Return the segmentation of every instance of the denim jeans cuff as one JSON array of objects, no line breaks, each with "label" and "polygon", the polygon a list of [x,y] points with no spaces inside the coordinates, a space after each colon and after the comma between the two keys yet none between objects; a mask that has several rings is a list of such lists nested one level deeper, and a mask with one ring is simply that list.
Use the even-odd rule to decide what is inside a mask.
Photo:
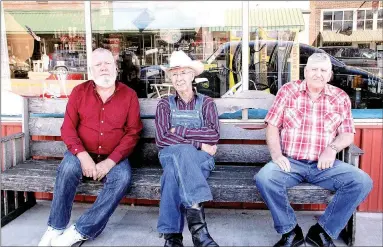
[{"label": "denim jeans cuff", "polygon": [[339,234],[335,235],[330,232],[324,225],[321,221],[318,221],[318,223],[329,236],[333,239],[337,239]]},{"label": "denim jeans cuff", "polygon": [[212,196],[208,196],[208,197],[205,198],[207,199],[203,199],[192,201],[193,202],[189,205],[188,205],[184,203],[182,204],[186,207],[184,208],[190,208],[195,204],[197,204],[213,200]]},{"label": "denim jeans cuff", "polygon": [[293,230],[297,224],[296,222],[291,225],[287,227],[275,227],[275,230],[280,234],[284,234],[289,232]]},{"label": "denim jeans cuff", "polygon": [[84,239],[85,240],[91,240],[95,238],[90,236],[86,234],[85,234],[80,230],[78,228],[76,224],[75,225],[75,229],[79,234],[80,232],[80,234]]},{"label": "denim jeans cuff", "polygon": [[49,223],[47,225],[52,228],[56,230],[65,230],[66,228],[67,227],[59,228],[58,228]]},{"label": "denim jeans cuff", "polygon": [[182,235],[182,231],[178,230],[173,230],[169,229],[163,230],[157,229],[158,233],[160,234],[164,234],[177,233],[181,233]]}]

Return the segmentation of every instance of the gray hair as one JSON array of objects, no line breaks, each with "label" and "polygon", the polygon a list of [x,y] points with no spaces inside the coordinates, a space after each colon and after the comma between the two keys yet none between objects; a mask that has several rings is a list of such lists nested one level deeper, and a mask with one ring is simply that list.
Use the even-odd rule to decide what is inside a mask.
[{"label": "gray hair", "polygon": [[113,58],[113,55],[111,51],[107,49],[103,48],[98,48],[94,50],[93,49],[92,55],[94,55],[98,53],[107,53],[111,55]]},{"label": "gray hair", "polygon": [[322,62],[327,62],[330,68],[332,68],[332,65],[330,57],[327,53],[314,53],[308,58],[306,66],[308,67],[314,64]]},{"label": "gray hair", "polygon": [[114,64],[117,66],[117,61],[115,60],[113,55],[111,51],[107,49],[103,48],[99,47],[101,48],[98,48],[94,50],[93,49],[92,56],[95,56],[97,54],[104,53],[108,54],[112,57],[113,57]]}]

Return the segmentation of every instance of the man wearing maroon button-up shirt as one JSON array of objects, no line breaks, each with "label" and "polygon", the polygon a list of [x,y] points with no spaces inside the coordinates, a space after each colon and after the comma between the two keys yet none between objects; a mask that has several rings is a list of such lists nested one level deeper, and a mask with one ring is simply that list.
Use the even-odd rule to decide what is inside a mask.
[{"label": "man wearing maroon button-up shirt", "polygon": [[[131,178],[131,168],[127,158],[133,150],[139,139],[139,135],[142,128],[137,95],[132,89],[116,80],[116,64],[110,51],[100,48],[94,51],[92,55],[92,64],[91,71],[94,79],[83,83],[75,87],[70,96],[67,106],[63,124],[61,128],[62,138],[68,149],[64,155],[64,159],[58,168],[51,210],[47,229],[38,246],[71,246],[77,242],[97,237],[105,227],[109,218],[128,189]],[[90,178],[103,181],[103,186],[94,205],[84,214],[80,218],[76,223],[65,230],[69,221],[76,189],[83,177]]]}]

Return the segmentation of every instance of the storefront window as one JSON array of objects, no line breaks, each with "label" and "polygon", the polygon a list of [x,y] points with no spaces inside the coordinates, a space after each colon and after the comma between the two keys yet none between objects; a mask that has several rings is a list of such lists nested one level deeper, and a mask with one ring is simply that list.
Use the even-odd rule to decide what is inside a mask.
[{"label": "storefront window", "polygon": [[[197,92],[216,98],[234,95],[242,90],[258,90],[276,94],[281,86],[290,81],[304,78],[304,67],[309,56],[315,52],[326,52],[332,55],[334,77],[330,83],[345,90],[354,102],[354,108],[381,108],[383,89],[382,77],[383,71],[379,58],[382,49],[379,43],[364,39],[363,31],[343,32],[352,29],[353,19],[357,20],[357,29],[371,29],[374,16],[374,27],[382,28],[383,10],[379,9],[374,15],[372,9],[343,9],[325,10],[319,19],[323,20],[323,31],[333,31],[331,37],[340,36],[342,40],[333,39],[323,42],[323,49],[309,45],[308,39],[312,26],[308,24],[309,19],[303,13],[311,6],[293,1],[281,1],[267,3],[263,1],[202,2],[190,1],[91,1],[3,1],[3,5],[6,45],[1,49],[7,51],[9,63],[11,91],[24,96],[49,95],[53,97],[68,96],[73,87],[88,79],[87,57],[92,49],[103,47],[109,49],[113,54],[118,64],[118,80],[133,88],[141,98],[158,98],[174,93],[173,87],[161,68],[168,65],[170,56],[174,50],[184,50],[191,58],[203,61],[205,70],[193,83]],[[364,32],[371,33],[371,39],[379,40],[373,30]],[[243,53],[248,50],[248,59],[242,59]],[[249,45],[248,49],[243,49],[243,44]],[[362,40],[351,42],[350,38]],[[249,67],[243,70],[243,64]]]},{"label": "storefront window", "polygon": [[373,24],[373,11],[371,10],[358,10],[357,13],[357,29],[366,30],[372,30]]},{"label": "storefront window", "polygon": [[379,9],[378,11],[377,22],[377,29],[383,29],[383,9]]},{"label": "storefront window", "polygon": [[299,65],[300,61],[299,52],[299,35],[304,35],[302,32],[305,26],[302,12],[300,8],[295,8],[285,7],[282,12],[280,8],[261,7],[255,2],[250,2],[249,23],[249,36],[250,40],[249,45],[250,60],[249,61],[249,90],[259,90],[275,94],[282,85],[292,80],[296,80],[300,79],[300,70]]},{"label": "storefront window", "polygon": [[[49,1],[40,2],[36,1],[10,1],[4,3],[5,26],[10,70],[10,75],[12,82],[12,90],[20,95],[27,94],[37,95],[42,94],[60,96],[64,94],[68,95],[71,87],[87,79],[87,66],[85,38],[84,9],[84,3],[81,1],[57,1],[53,2]],[[47,85],[44,80],[56,80],[58,82]],[[17,79],[23,79],[34,80],[33,82]],[[73,83],[65,82],[72,79]]]},{"label": "storefront window", "polygon": [[[242,2],[169,2],[157,1],[147,2],[125,1],[114,2],[91,2],[93,49],[103,47],[111,50],[118,62],[119,73],[117,78],[135,90],[140,97],[149,98],[157,98],[174,92],[169,80],[164,74],[160,66],[168,64],[171,53],[176,50],[183,50],[193,59],[202,60],[205,66],[205,71],[198,76],[199,80],[195,80],[195,87],[197,91],[211,97],[218,98],[225,94],[233,84],[232,79],[233,75],[230,71],[233,67],[233,60],[234,50],[230,47],[230,42],[238,42],[241,38],[242,32],[241,12],[235,14],[235,22],[230,17],[232,9],[241,9]],[[235,68],[237,74],[239,68]]]},{"label": "storefront window", "polygon": [[333,31],[343,30],[352,29],[353,23],[353,11],[324,11],[323,14],[323,29],[324,31],[328,30]]}]

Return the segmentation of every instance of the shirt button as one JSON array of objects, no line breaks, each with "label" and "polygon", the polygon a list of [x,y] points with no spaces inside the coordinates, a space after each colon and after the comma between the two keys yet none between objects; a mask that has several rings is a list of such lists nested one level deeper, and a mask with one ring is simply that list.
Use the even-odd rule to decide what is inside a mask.
[{"label": "shirt button", "polygon": [[103,133],[100,134],[103,135]]},{"label": "shirt button", "polygon": [[102,124],[104,121],[101,121]]},{"label": "shirt button", "polygon": [[78,149],[75,149],[76,152]]},{"label": "shirt button", "polygon": [[101,146],[99,146],[99,149],[101,149]]},{"label": "shirt button", "polygon": [[104,110],[104,108],[101,109]]}]

